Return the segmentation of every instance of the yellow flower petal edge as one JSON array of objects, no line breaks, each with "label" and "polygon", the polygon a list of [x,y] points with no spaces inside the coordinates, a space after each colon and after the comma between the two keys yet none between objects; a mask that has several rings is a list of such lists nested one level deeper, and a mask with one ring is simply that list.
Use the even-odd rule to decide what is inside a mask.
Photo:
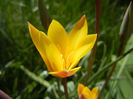
[{"label": "yellow flower petal edge", "polygon": [[85,14],[75,25],[71,31],[70,30],[69,36],[70,46],[73,50],[75,48],[83,37],[87,36],[88,30],[87,19],[86,21]]},{"label": "yellow flower petal edge", "polygon": [[90,89],[82,84],[80,82],[78,85],[78,93],[79,99],[98,99],[98,88],[97,87],[92,89],[92,91],[90,91]]},{"label": "yellow flower petal edge", "polygon": [[67,33],[63,27],[58,21],[54,20],[53,19],[49,27],[48,32],[48,36],[54,43],[62,53],[64,55],[66,52],[68,45],[68,38]]},{"label": "yellow flower petal edge", "polygon": [[50,72],[49,74],[53,75],[54,76],[60,77],[62,78],[71,76],[77,72],[80,68],[81,67],[76,67],[76,66],[82,57],[86,55],[93,47],[97,38],[97,34],[95,34],[87,35],[88,29],[87,21],[85,17],[84,15],[76,24],[70,32],[68,35],[64,28],[58,21],[54,20],[53,19],[48,29],[48,33],[47,35],[41,31],[40,31],[34,27],[34,26],[29,23],[28,24],[31,37],[33,42],[35,46],[39,52],[47,67]]},{"label": "yellow flower petal edge", "polygon": [[95,43],[97,35],[98,34],[90,34],[92,35],[88,35],[83,38],[82,38],[74,52],[72,59],[71,58],[70,63],[72,60],[72,63],[69,68],[70,69],[74,67],[79,61],[82,57],[86,55],[93,47]]},{"label": "yellow flower petal edge", "polygon": [[28,22],[29,26],[30,34],[33,41],[35,45],[43,59],[47,66],[50,72],[51,71],[60,71],[64,70],[63,66],[61,65],[63,65],[63,61],[62,56],[58,49],[57,48],[49,39],[46,34],[38,30],[33,26],[29,23]]}]

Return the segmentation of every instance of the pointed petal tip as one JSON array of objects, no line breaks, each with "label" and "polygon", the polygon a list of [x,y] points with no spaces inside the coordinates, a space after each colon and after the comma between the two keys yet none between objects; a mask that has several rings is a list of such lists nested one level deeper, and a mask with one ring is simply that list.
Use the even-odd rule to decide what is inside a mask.
[{"label": "pointed petal tip", "polygon": [[95,34],[93,35],[97,37],[98,36],[96,32]]},{"label": "pointed petal tip", "polygon": [[85,21],[87,24],[87,21],[85,15],[83,15],[80,19],[75,26],[77,30],[78,29],[82,28],[83,25],[84,27]]},{"label": "pointed petal tip", "polygon": [[30,22],[27,22],[29,30],[34,27]]},{"label": "pointed petal tip", "polygon": [[82,67],[80,66],[73,68],[73,66],[70,66],[68,70],[69,71],[74,70],[78,70]]},{"label": "pointed petal tip", "polygon": [[28,22],[27,20],[27,24],[30,24],[29,20]]},{"label": "pointed petal tip", "polygon": [[90,34],[94,36],[93,37],[97,39],[98,36],[96,32],[95,34]]},{"label": "pointed petal tip", "polygon": [[27,22],[30,34],[32,33],[32,31],[36,28],[29,22]]},{"label": "pointed petal tip", "polygon": [[27,22],[30,32],[33,31],[40,31],[35,27],[29,22]]},{"label": "pointed petal tip", "polygon": [[100,88],[96,87],[92,89],[92,91],[97,92],[100,90],[98,89]]},{"label": "pointed petal tip", "polygon": [[32,26],[32,24],[28,21],[27,20],[28,27]]},{"label": "pointed petal tip", "polygon": [[29,28],[30,25],[30,22],[27,22]]},{"label": "pointed petal tip", "polygon": [[97,36],[97,33],[93,33],[95,34],[91,34]]},{"label": "pointed petal tip", "polygon": [[98,87],[96,87],[92,89],[92,93],[95,94],[96,98],[98,98],[99,92],[99,91]]},{"label": "pointed petal tip", "polygon": [[30,22],[27,22],[30,34],[31,34],[31,32],[32,26]]},{"label": "pointed petal tip", "polygon": [[81,17],[86,18],[86,15],[85,14]]},{"label": "pointed petal tip", "polygon": [[50,24],[57,22],[55,23],[59,22],[58,21],[54,19],[53,18]]},{"label": "pointed petal tip", "polygon": [[78,87],[80,88],[83,87],[81,88],[85,87],[82,83],[78,83]]},{"label": "pointed petal tip", "polygon": [[84,14],[79,21],[80,25],[82,22],[83,24],[86,18]]},{"label": "pointed petal tip", "polygon": [[[83,84],[79,83],[78,84],[78,96],[80,96],[82,92],[85,87]],[[81,97],[81,99],[82,99],[82,98]]]},{"label": "pointed petal tip", "polygon": [[79,82],[78,85],[83,85],[83,84]]},{"label": "pointed petal tip", "polygon": [[51,23],[57,20],[53,19],[52,19]]}]

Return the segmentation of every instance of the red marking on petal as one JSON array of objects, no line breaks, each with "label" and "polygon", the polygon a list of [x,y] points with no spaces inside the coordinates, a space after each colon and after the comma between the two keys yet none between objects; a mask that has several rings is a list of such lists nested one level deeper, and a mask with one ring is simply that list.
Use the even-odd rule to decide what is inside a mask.
[{"label": "red marking on petal", "polygon": [[85,19],[85,15],[81,17],[81,18],[76,25],[75,28],[80,29],[83,25],[85,21],[86,17]]},{"label": "red marking on petal", "polygon": [[79,99],[86,99],[84,95],[82,94],[80,94]]},{"label": "red marking on petal", "polygon": [[63,78],[71,76],[76,72],[74,71],[65,71],[63,72],[59,72],[61,73],[54,74],[55,76]]}]

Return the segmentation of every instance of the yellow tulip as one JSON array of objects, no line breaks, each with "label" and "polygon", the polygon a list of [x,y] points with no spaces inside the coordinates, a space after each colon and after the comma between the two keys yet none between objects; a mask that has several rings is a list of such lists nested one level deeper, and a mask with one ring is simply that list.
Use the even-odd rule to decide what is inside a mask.
[{"label": "yellow tulip", "polygon": [[77,23],[74,27],[70,32],[68,35],[67,33],[63,27],[58,21],[54,20],[53,19],[48,29],[48,33],[47,35],[41,31],[40,31],[34,27],[34,26],[29,23],[28,22],[29,28],[29,29],[32,40],[40,54],[46,65],[48,69],[53,76],[61,77],[62,78],[71,76],[77,72],[80,68],[81,67],[75,67],[83,56],[85,56],[93,47],[95,43],[97,36],[97,34],[95,34],[87,35],[88,30],[87,21],[85,17],[84,15]]},{"label": "yellow tulip", "polygon": [[97,99],[98,97],[98,88],[93,88],[91,92],[90,89],[87,87],[79,83],[78,86],[78,93],[79,99]]}]

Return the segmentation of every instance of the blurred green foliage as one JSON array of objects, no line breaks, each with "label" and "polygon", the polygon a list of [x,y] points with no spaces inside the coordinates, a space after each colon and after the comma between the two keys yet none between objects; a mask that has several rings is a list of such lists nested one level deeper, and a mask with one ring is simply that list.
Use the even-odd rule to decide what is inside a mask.
[{"label": "blurred green foliage", "polygon": [[[57,83],[55,78],[49,75],[47,69],[38,52],[34,46],[31,40],[27,24],[28,21],[40,30],[41,30],[47,33],[47,31],[43,29],[43,27],[40,20],[38,8],[38,4],[37,0],[0,0],[0,59],[0,88],[8,94],[15,99],[48,99],[59,98],[58,93]],[[129,1],[125,1],[117,0],[114,1],[110,0],[102,0],[101,16],[100,23],[100,32],[98,40],[98,46],[96,56],[95,63],[93,67],[93,72],[90,74],[92,75],[106,64],[107,64],[113,60],[118,50],[119,43],[119,31],[123,16],[129,4]],[[95,33],[95,0],[88,0],[90,1],[84,0],[44,0],[47,8],[49,16],[53,19],[53,18],[59,21],[66,29],[69,32],[72,27],[77,20],[79,20],[82,15],[85,14],[88,22],[88,33]],[[133,72],[131,70],[133,63],[130,59],[130,62],[125,61],[128,68],[124,70],[123,76],[122,77],[118,75],[118,78],[114,78],[119,70],[122,64],[117,64],[120,66],[116,69],[116,74],[114,74],[108,87],[104,92],[101,99],[133,99],[130,97],[128,97],[126,93],[121,86],[125,85],[125,89],[129,87],[130,88],[129,93],[133,90],[129,85],[128,80],[131,80],[131,86],[133,86]],[[71,99],[76,99],[77,93],[72,93],[77,87],[77,80],[82,76],[83,76],[86,71],[89,54],[83,58],[79,64],[82,65],[82,69],[73,76],[68,79],[68,84],[69,92],[73,98]],[[26,68],[47,81],[48,81],[51,86],[48,88],[33,80],[27,76],[25,72],[20,69],[21,64],[26,67]],[[107,75],[107,71],[101,75],[97,79],[90,84],[87,85],[91,88],[96,85],[101,87]],[[63,92],[63,85],[60,89],[60,94],[64,93]],[[113,89],[111,89],[113,85],[116,91],[113,94]],[[133,45],[133,43],[131,42],[126,45]],[[133,56],[131,54],[130,58],[131,60]],[[59,79],[60,84],[62,79]],[[60,98],[62,99],[65,97],[63,96]],[[122,79],[126,77],[128,79]],[[119,80],[118,84],[116,82]],[[125,62],[123,59],[122,62]]]}]

